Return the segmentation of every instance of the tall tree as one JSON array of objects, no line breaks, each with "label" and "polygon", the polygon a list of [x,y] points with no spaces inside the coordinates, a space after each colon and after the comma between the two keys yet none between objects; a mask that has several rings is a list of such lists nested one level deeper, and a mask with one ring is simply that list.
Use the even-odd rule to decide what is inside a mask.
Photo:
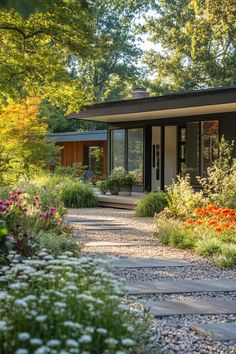
[{"label": "tall tree", "polygon": [[142,51],[138,45],[138,39],[134,30],[134,22],[138,12],[141,11],[145,3],[138,0],[124,3],[124,1],[101,1],[97,0],[93,2],[92,11],[95,17],[95,26],[97,42],[97,48],[99,48],[99,52],[97,57],[92,57],[90,61],[86,59],[80,62],[79,69],[85,80],[88,84],[92,84],[95,102],[122,99],[130,95],[133,86],[142,78],[143,74],[138,64],[141,57]]},{"label": "tall tree", "polygon": [[89,98],[84,86],[79,77],[72,76],[69,65],[73,60],[74,56],[82,58],[95,55],[94,44],[94,22],[92,14],[85,0],[54,0],[50,1],[42,0],[44,7],[42,10],[33,12],[26,18],[19,13],[12,9],[1,8],[0,13],[0,74],[1,78],[0,85],[0,98],[2,101],[10,97],[15,99],[24,97],[27,95],[39,95],[44,98],[50,99],[54,104],[58,104],[62,107],[77,108]]},{"label": "tall tree", "polygon": [[147,17],[147,20],[141,31],[149,34],[149,39],[156,45],[154,49],[146,53],[145,57],[145,61],[149,67],[150,71],[156,75],[156,79],[152,83],[152,88],[153,92],[161,92],[165,91],[229,85],[236,83],[236,9],[235,0],[157,0],[154,5],[152,15]]}]

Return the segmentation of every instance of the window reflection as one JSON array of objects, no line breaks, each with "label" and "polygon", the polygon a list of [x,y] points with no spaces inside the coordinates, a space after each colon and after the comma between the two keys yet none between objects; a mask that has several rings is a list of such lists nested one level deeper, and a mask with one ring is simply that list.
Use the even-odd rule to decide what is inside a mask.
[{"label": "window reflection", "polygon": [[207,172],[207,168],[211,166],[214,160],[217,158],[218,154],[218,150],[219,130],[219,122],[217,121],[204,121],[201,128],[202,132],[202,148],[201,165],[202,175],[205,176]]},{"label": "window reflection", "polygon": [[111,169],[113,169],[117,167],[123,167],[124,169],[125,153],[125,130],[123,129],[118,129],[116,130],[112,130],[111,133]]},{"label": "window reflection", "polygon": [[128,171],[130,172],[134,172],[138,179],[138,182],[141,183],[143,182],[143,130],[144,129],[141,128],[137,129],[129,129],[128,132]]}]

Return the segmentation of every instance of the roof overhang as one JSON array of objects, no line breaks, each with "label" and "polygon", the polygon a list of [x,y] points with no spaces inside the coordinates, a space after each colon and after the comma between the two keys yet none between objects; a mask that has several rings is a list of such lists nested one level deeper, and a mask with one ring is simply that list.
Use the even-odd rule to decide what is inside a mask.
[{"label": "roof overhang", "polygon": [[129,121],[137,121],[149,119],[160,119],[164,118],[189,116],[228,112],[236,111],[236,85],[235,87],[212,89],[174,94],[164,95],[166,96],[151,97],[142,99],[128,100],[98,104],[88,107],[84,107],[82,111],[78,113],[72,113],[69,118],[81,119],[111,123]]},{"label": "roof overhang", "polygon": [[56,142],[74,142],[85,141],[83,142],[90,141],[106,141],[107,139],[107,131],[103,130],[98,130],[96,131],[80,132],[76,133],[76,132],[56,133],[49,134],[48,133],[47,138]]}]

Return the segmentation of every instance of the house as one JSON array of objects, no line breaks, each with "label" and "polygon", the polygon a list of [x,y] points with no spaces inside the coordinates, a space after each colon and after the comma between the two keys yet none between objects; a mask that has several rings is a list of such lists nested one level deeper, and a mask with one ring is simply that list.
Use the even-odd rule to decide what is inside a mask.
[{"label": "house", "polygon": [[[85,108],[80,112],[71,114],[69,118],[89,120],[108,123],[108,172],[117,167],[121,166],[130,171],[139,171],[144,191],[155,191],[168,185],[177,174],[189,173],[192,185],[197,187],[196,176],[204,176],[208,167],[212,164],[218,153],[217,144],[222,135],[229,141],[236,139],[236,86],[231,87],[206,89],[188,92],[175,93],[154,97],[147,97],[147,92],[141,89],[135,92],[135,99],[96,104]],[[233,153],[236,159],[236,146]]]},{"label": "house", "polygon": [[47,137],[54,141],[57,145],[61,147],[60,154],[60,162],[61,166],[71,166],[75,163],[79,163],[83,166],[87,166],[89,170],[91,170],[96,174],[96,160],[93,153],[98,147],[101,150],[103,158],[102,164],[103,174],[106,175],[107,173],[107,131],[103,130],[98,130],[96,131],[78,132],[74,132],[58,133],[48,134]]}]

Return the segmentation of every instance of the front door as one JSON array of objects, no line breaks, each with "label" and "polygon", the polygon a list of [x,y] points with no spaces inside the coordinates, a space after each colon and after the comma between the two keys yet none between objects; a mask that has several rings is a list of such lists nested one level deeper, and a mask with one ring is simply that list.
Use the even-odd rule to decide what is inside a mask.
[{"label": "front door", "polygon": [[152,127],[152,191],[156,191],[160,189],[161,187],[161,127],[154,127],[156,126]]}]

